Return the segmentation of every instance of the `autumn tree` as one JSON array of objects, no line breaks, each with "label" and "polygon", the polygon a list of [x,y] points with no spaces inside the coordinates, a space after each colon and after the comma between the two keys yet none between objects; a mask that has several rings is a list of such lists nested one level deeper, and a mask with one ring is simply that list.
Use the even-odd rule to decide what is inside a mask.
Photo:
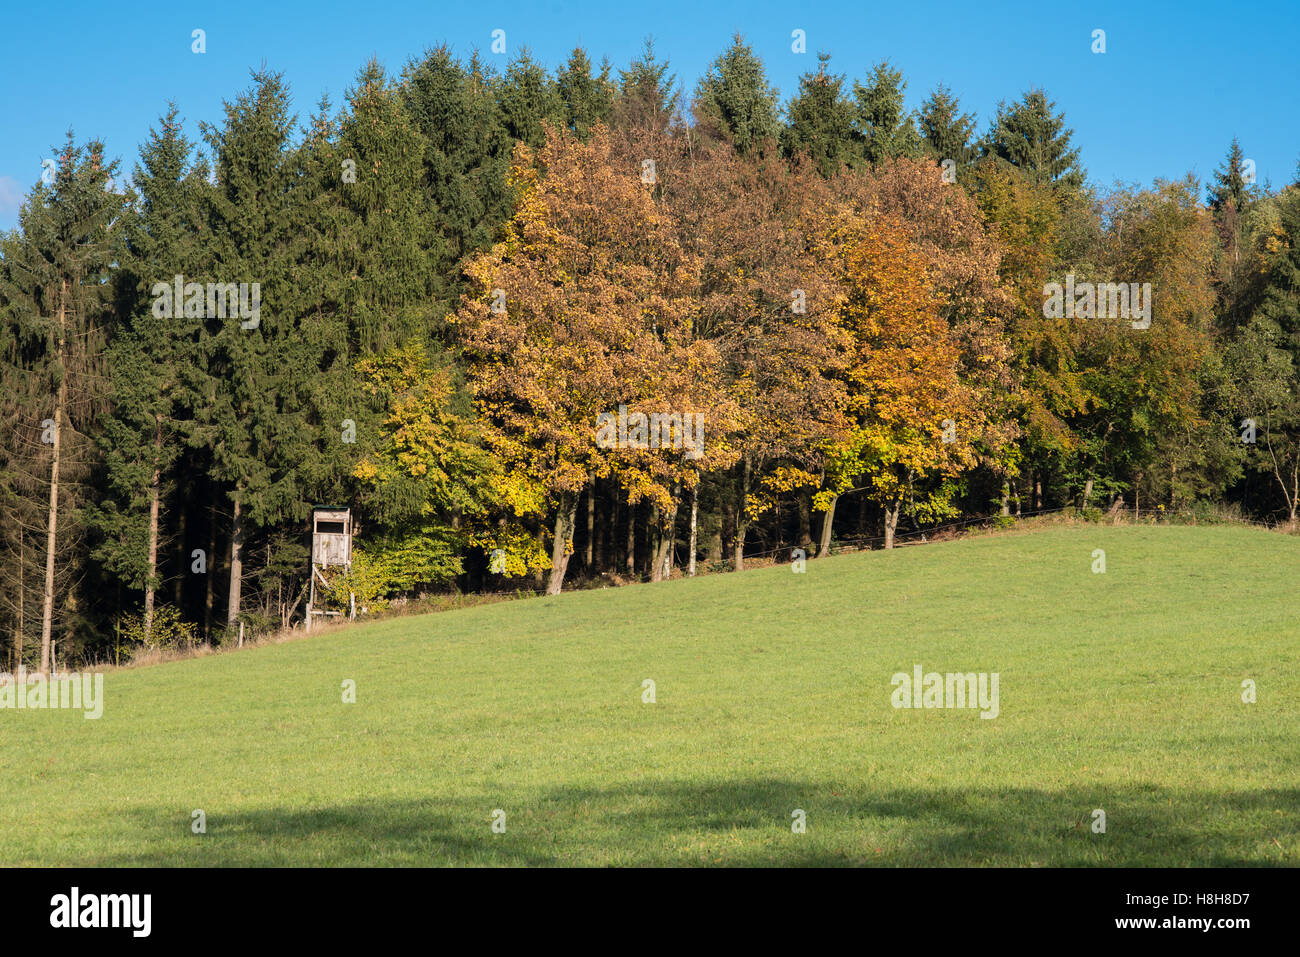
[{"label": "autumn tree", "polygon": [[367,442],[355,474],[362,484],[361,500],[373,527],[358,555],[371,569],[379,596],[412,591],[417,587],[445,585],[464,572],[463,555],[472,548],[488,553],[499,547],[508,557],[501,571],[512,575],[523,574],[543,561],[516,519],[543,511],[546,503],[533,484],[506,473],[489,449],[456,365],[445,355],[431,354],[426,346],[416,342],[359,361],[364,390],[384,409],[374,440]]},{"label": "autumn tree", "polygon": [[561,590],[570,556],[578,497],[594,478],[608,476],[616,463],[597,442],[597,417],[636,404],[694,412],[708,409],[707,396],[672,394],[674,382],[664,383],[662,370],[707,368],[713,361],[705,344],[689,341],[690,292],[695,266],[676,241],[670,221],[656,206],[637,174],[610,163],[610,135],[598,126],[587,144],[552,128],[541,151],[518,147],[512,177],[520,199],[502,242],[466,265],[475,287],[456,314],[470,361],[470,382],[487,426],[488,442],[517,481],[535,483],[555,508],[549,594]]},{"label": "autumn tree", "polygon": [[1103,315],[1100,292],[1096,318],[1076,318],[1081,333],[1077,361],[1086,393],[1094,397],[1071,421],[1072,431],[1081,439],[1076,460],[1085,484],[1092,477],[1107,481],[1112,488],[1132,487],[1137,497],[1146,491],[1175,496],[1184,504],[1192,469],[1225,465],[1233,435],[1231,423],[1206,421],[1201,414],[1207,360],[1212,346],[1212,314],[1214,295],[1210,280],[1215,247],[1211,221],[1198,201],[1196,182],[1190,179],[1157,182],[1154,188],[1121,192],[1111,197],[1102,241],[1092,255],[1098,284],[1128,283],[1130,294],[1150,288],[1140,317],[1114,316],[1108,294]]},{"label": "autumn tree", "polygon": [[[833,269],[839,285],[838,321],[851,340],[849,363],[845,371],[845,410],[851,424],[847,436],[829,445],[826,484],[818,496],[820,506],[830,513],[833,498],[862,482],[869,498],[881,505],[885,513],[885,548],[892,547],[901,514],[932,520],[950,515],[955,488],[950,482],[977,463],[972,438],[982,433],[984,424],[972,390],[960,380],[960,348],[949,324],[944,320],[925,258],[911,247],[898,223],[880,216],[870,223],[857,215],[839,213],[828,221],[821,252]],[[922,486],[920,479],[947,480]]]},{"label": "autumn tree", "polygon": [[970,418],[981,423],[979,434],[966,436],[981,465],[1001,488],[1002,509],[1006,514],[1009,485],[1018,472],[1014,394],[1016,384],[1009,327],[1015,300],[999,272],[1006,249],[988,227],[976,202],[966,191],[945,181],[939,169],[928,162],[902,158],[879,164],[866,175],[844,175],[835,180],[832,188],[841,201],[869,221],[881,216],[896,223],[903,230],[911,248],[926,260],[941,316],[946,320],[959,350],[959,374],[978,413]]},{"label": "autumn tree", "polygon": [[751,523],[770,511],[781,495],[806,495],[820,482],[824,444],[841,426],[838,375],[845,345],[834,323],[833,295],[827,272],[816,258],[814,230],[821,209],[830,199],[829,190],[812,163],[790,165],[780,156],[743,157],[724,146],[686,152],[666,164],[662,177],[664,201],[674,211],[682,243],[700,262],[694,336],[711,344],[721,359],[725,393],[736,404],[733,435],[727,436],[736,456],[728,478],[733,566],[744,569],[744,548]]}]

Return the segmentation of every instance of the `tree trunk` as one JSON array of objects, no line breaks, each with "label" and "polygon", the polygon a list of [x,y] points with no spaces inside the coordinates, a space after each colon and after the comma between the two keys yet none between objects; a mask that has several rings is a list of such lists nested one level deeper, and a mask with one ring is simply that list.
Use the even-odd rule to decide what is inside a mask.
[{"label": "tree trunk", "polygon": [[584,560],[585,574],[590,577],[593,573],[595,528],[596,487],[595,480],[588,490],[587,499],[586,524],[586,540]]},{"label": "tree trunk", "polygon": [[748,523],[746,508],[746,503],[749,490],[750,474],[750,465],[749,460],[746,456],[741,458],[737,487],[735,526],[735,536],[733,544],[733,559],[735,571],[744,571],[744,549]]},{"label": "tree trunk", "polygon": [[185,580],[186,554],[186,533],[188,521],[186,508],[181,507],[176,515],[178,523],[175,544],[175,563],[173,567],[176,571],[173,582],[173,603],[178,609],[182,607],[183,597],[183,585]]},{"label": "tree trunk", "polygon": [[806,551],[810,551],[813,541],[811,527],[811,504],[810,497],[804,493],[799,493],[797,503],[799,527],[797,535],[798,539],[798,546]]},{"label": "tree trunk", "polygon": [[[161,469],[156,465],[152,474],[149,493],[150,499],[150,509],[148,539],[148,565],[144,601],[144,626],[146,637],[150,637],[154,620],[159,529],[159,506]],[[155,446],[156,463],[161,454],[162,438],[161,419],[156,417]]]},{"label": "tree trunk", "polygon": [[1036,476],[1034,482],[1034,506],[1035,510],[1041,510],[1043,506],[1041,477]]},{"label": "tree trunk", "polygon": [[698,513],[698,498],[699,484],[698,479],[691,492],[691,507],[690,522],[688,576],[692,577],[696,576],[697,559]]},{"label": "tree trunk", "polygon": [[[539,521],[536,533],[536,540],[538,543],[539,551],[544,551],[545,547],[545,533],[543,524]],[[534,573],[534,582],[539,589],[546,580],[545,570],[538,566]]]},{"label": "tree trunk", "polygon": [[681,487],[679,481],[674,487],[672,506],[668,528],[666,560],[664,578],[670,578],[675,563],[676,525],[680,509],[680,495]]},{"label": "tree trunk", "polygon": [[647,528],[647,548],[650,554],[649,565],[649,578],[652,583],[660,580],[662,541],[664,537],[661,525],[662,520],[660,508],[652,505],[650,511],[650,518]]},{"label": "tree trunk", "polygon": [[573,534],[575,529],[578,495],[574,493],[565,493],[561,497],[557,510],[552,547],[552,568],[547,590],[548,596],[561,593],[563,583],[572,549]]},{"label": "tree trunk", "polygon": [[204,557],[205,567],[204,628],[205,640],[211,642],[215,610],[214,586],[217,547],[217,509],[214,491],[209,484],[209,494],[213,495],[209,510],[209,525],[208,548]]},{"label": "tree trunk", "polygon": [[635,577],[635,520],[636,506],[629,502],[625,508],[627,524],[626,549],[626,571],[629,577]]},{"label": "tree trunk", "polygon": [[815,557],[820,558],[829,553],[831,543],[834,518],[837,504],[838,496],[832,496],[822,519],[820,543]]},{"label": "tree trunk", "polygon": [[889,506],[886,506],[885,513],[885,542],[884,547],[891,550],[894,546],[894,538],[901,509],[901,502],[896,502]]},{"label": "tree trunk", "polygon": [[[53,420],[53,434],[49,500],[47,518],[46,561],[42,616],[42,630],[41,673],[48,676],[50,672],[58,505],[60,481],[62,419],[66,400],[67,379],[66,366],[58,385]],[[61,292],[58,313],[59,326],[57,352],[59,364],[63,365],[66,339],[66,310],[67,280],[61,282]]]},{"label": "tree trunk", "polygon": [[1300,466],[1293,468],[1292,483],[1292,493],[1289,499],[1289,530],[1294,533],[1297,528],[1297,508],[1300,503]]},{"label": "tree trunk", "polygon": [[231,533],[230,558],[230,574],[227,611],[227,627],[232,629],[236,626],[241,605],[242,573],[242,553],[244,541],[244,522],[240,500],[234,499]]},{"label": "tree trunk", "polygon": [[18,527],[19,543],[19,554],[17,612],[15,627],[15,660],[11,669],[12,672],[22,661],[25,622],[24,617],[24,603],[26,582],[25,569],[25,540],[23,528],[20,523]]},{"label": "tree trunk", "polygon": [[678,497],[679,487],[675,487],[670,510],[665,515],[656,507],[653,512],[654,518],[653,526],[655,533],[655,540],[652,555],[651,581],[660,581],[670,577],[678,506]]},{"label": "tree trunk", "polygon": [[1083,496],[1082,508],[1088,509],[1094,483],[1091,477],[1086,480]]},{"label": "tree trunk", "polygon": [[1010,485],[1008,479],[1004,478],[1001,495],[1000,506],[1000,513],[1002,517],[1007,517],[1010,513]]},{"label": "tree trunk", "polygon": [[607,532],[614,519],[615,515],[613,508],[607,508],[604,524],[597,522],[597,532],[595,540],[595,551],[593,559],[593,572],[597,572],[601,569],[607,567],[606,557],[608,553],[607,546]]},{"label": "tree trunk", "polygon": [[1272,461],[1274,475],[1279,485],[1288,509],[1288,531],[1295,532],[1297,525],[1297,511],[1300,506],[1300,463],[1293,467],[1292,474],[1292,486],[1289,490],[1271,442],[1271,429],[1266,428],[1264,433],[1266,447]]}]

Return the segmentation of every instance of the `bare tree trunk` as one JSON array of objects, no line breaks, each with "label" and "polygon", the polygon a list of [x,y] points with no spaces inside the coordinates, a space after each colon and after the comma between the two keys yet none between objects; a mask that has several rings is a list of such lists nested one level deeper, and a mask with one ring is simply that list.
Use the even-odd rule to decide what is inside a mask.
[{"label": "bare tree trunk", "polygon": [[748,523],[746,507],[750,478],[750,465],[748,457],[742,455],[737,486],[735,525],[735,538],[733,544],[733,558],[735,571],[744,571],[744,549]]},{"label": "bare tree trunk", "polygon": [[635,524],[636,506],[629,502],[625,507],[627,522],[626,551],[626,571],[629,577],[635,577]]},{"label": "bare tree trunk", "polygon": [[1289,531],[1294,532],[1297,530],[1297,507],[1300,500],[1300,467],[1293,470],[1293,491],[1288,503],[1289,507],[1289,520],[1288,527]]},{"label": "bare tree trunk", "polygon": [[828,555],[832,537],[834,517],[839,496],[832,496],[826,510],[823,514],[819,547],[815,557],[819,558]]},{"label": "bare tree trunk", "polygon": [[1000,508],[1000,513],[1002,517],[1007,517],[1010,513],[1010,486],[1009,479],[1004,478],[1001,495]]},{"label": "bare tree trunk", "polygon": [[680,509],[680,481],[674,487],[671,512],[667,532],[667,549],[664,574],[664,578],[670,578],[675,563],[676,525]]},{"label": "bare tree trunk", "polygon": [[[60,482],[62,423],[66,400],[67,378],[66,373],[60,377],[54,409],[49,499],[47,521],[46,561],[42,616],[42,632],[41,673],[48,676],[50,672],[58,505]],[[63,363],[66,339],[66,310],[67,280],[61,282],[61,292],[58,313],[59,326],[57,352],[58,362]]]},{"label": "bare tree trunk", "polygon": [[183,598],[183,584],[185,580],[184,570],[185,566],[186,531],[188,526],[187,509],[183,507],[178,510],[177,516],[178,524],[175,546],[175,563],[174,568],[178,572],[174,575],[173,588],[173,604],[179,608],[182,604]]},{"label": "bare tree trunk", "polygon": [[660,581],[669,577],[671,572],[672,554],[675,536],[675,528],[678,509],[679,486],[674,489],[671,509],[666,513],[661,513],[657,507],[653,510],[654,519],[652,525],[655,534],[655,538],[652,555],[651,581]]},{"label": "bare tree trunk", "polygon": [[1288,531],[1295,532],[1297,525],[1297,510],[1300,505],[1300,462],[1293,468],[1292,479],[1292,488],[1288,490],[1276,453],[1271,442],[1271,426],[1267,422],[1264,433],[1266,447],[1271,458],[1275,477],[1280,487],[1288,508]]},{"label": "bare tree trunk", "polygon": [[1034,506],[1035,510],[1042,510],[1042,490],[1041,477],[1036,476],[1034,482]]},{"label": "bare tree trunk", "polygon": [[689,548],[688,575],[693,578],[696,573],[697,563],[698,503],[699,479],[691,491],[691,502]]},{"label": "bare tree trunk", "polygon": [[613,507],[607,507],[604,523],[598,522],[593,563],[593,570],[597,571],[607,567],[608,544],[607,537],[608,530],[614,519],[615,515]]},{"label": "bare tree trunk", "polygon": [[1087,479],[1083,493],[1082,507],[1086,510],[1089,506],[1094,483],[1093,479],[1091,477]]},{"label": "bare tree trunk", "polygon": [[722,518],[719,514],[717,523],[707,538],[704,547],[705,554],[704,561],[720,566],[723,560],[724,550]]},{"label": "bare tree trunk", "polygon": [[[161,469],[156,465],[151,477],[150,491],[150,510],[148,540],[148,567],[145,585],[144,608],[144,625],[146,637],[151,636],[155,609],[156,575],[158,552],[159,524],[159,509]],[[155,454],[160,457],[162,442],[161,419],[156,417],[155,446]]]},{"label": "bare tree trunk", "polygon": [[215,494],[209,508],[209,525],[208,548],[204,556],[205,584],[204,627],[205,640],[211,641],[215,611],[214,584],[216,566],[217,522],[217,508]]},{"label": "bare tree trunk", "polygon": [[894,539],[901,509],[901,502],[895,502],[885,508],[885,542],[884,547],[891,550],[894,546]]},{"label": "bare tree trunk", "polygon": [[1296,531],[1297,525],[1297,506],[1300,501],[1300,463],[1293,468],[1292,479],[1292,492],[1289,502],[1289,528],[1292,532]]},{"label": "bare tree trunk", "polygon": [[557,510],[552,547],[552,568],[547,590],[548,595],[560,594],[569,561],[572,552],[572,544],[578,500],[578,495],[574,493],[565,493],[561,497]]},{"label": "bare tree trunk", "polygon": [[588,490],[587,499],[586,524],[586,542],[584,560],[585,575],[591,576],[593,572],[596,494],[595,480]]},{"label": "bare tree trunk", "polygon": [[26,584],[25,567],[25,538],[23,526],[18,524],[19,546],[18,595],[17,613],[15,627],[15,659],[12,670],[22,663],[22,658],[25,622],[24,605],[24,600]]},{"label": "bare tree trunk", "polygon": [[650,517],[647,527],[647,549],[649,553],[649,578],[652,583],[660,580],[660,576],[663,533],[661,525],[661,513],[658,506],[651,505]]},{"label": "bare tree trunk", "polygon": [[227,611],[227,627],[233,629],[237,623],[241,605],[242,575],[242,555],[244,540],[243,515],[240,501],[235,497],[233,508],[231,531],[230,562],[230,575]]},{"label": "bare tree trunk", "polygon": [[797,498],[797,509],[799,526],[797,534],[798,540],[798,546],[810,552],[813,542],[811,527],[811,503],[810,498],[807,494],[800,492]]}]

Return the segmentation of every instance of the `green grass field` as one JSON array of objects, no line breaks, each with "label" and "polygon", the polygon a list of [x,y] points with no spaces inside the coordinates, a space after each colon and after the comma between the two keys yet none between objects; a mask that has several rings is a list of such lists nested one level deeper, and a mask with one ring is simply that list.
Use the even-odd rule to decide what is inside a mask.
[{"label": "green grass field", "polygon": [[[618,589],[595,590],[366,624],[303,640],[108,674],[101,720],[61,711],[0,711],[0,863],[30,865],[1298,865],[1300,850],[1300,539],[1243,528],[1065,526],[814,561],[801,576],[787,566]],[[926,670],[1000,673],[1000,716],[986,721],[974,710],[893,709],[890,676],[920,663]],[[206,812],[207,834],[191,833],[192,810]],[[1093,548],[1106,550],[1106,573],[1091,573]],[[793,810],[806,811],[807,833],[791,833]],[[1106,811],[1107,833],[1092,833],[1093,809]],[[357,703],[342,703],[343,680],[356,681]],[[1245,678],[1257,682],[1257,703],[1242,703]],[[642,703],[642,680],[655,681],[657,702]],[[492,832],[493,809],[506,811],[506,833]]]}]

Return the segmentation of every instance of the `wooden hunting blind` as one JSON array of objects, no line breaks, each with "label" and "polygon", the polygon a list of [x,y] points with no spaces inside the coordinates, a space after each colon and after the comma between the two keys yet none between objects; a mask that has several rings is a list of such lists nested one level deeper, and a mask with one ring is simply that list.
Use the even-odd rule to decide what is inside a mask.
[{"label": "wooden hunting blind", "polygon": [[[327,576],[329,568],[342,568],[345,574],[351,569],[352,523],[350,509],[324,506],[318,506],[313,509],[309,600],[306,611],[306,630],[310,631],[314,616],[342,616],[346,613],[338,608],[331,609],[321,599],[334,593],[334,587]],[[349,591],[347,617],[355,618],[355,595]],[[318,586],[323,587],[323,593],[318,596]]]}]

